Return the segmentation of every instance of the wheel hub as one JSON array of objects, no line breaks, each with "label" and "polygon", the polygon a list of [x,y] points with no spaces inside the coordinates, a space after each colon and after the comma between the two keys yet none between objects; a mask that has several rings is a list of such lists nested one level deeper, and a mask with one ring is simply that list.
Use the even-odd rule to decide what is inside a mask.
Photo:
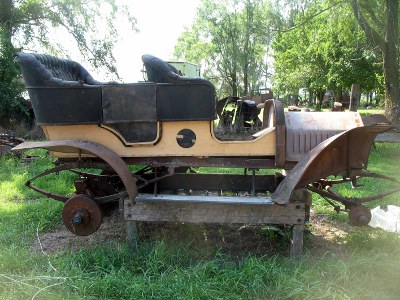
[{"label": "wheel hub", "polygon": [[91,234],[97,231],[100,226],[102,222],[103,215],[101,207],[92,199],[85,195],[76,195],[69,199],[65,204],[62,214],[62,218],[64,226],[71,232],[77,235],[82,236],[86,236]]},{"label": "wheel hub", "polygon": [[372,215],[368,207],[362,205],[358,205],[350,208],[349,216],[351,224],[357,226],[363,226],[368,225],[371,219]]}]

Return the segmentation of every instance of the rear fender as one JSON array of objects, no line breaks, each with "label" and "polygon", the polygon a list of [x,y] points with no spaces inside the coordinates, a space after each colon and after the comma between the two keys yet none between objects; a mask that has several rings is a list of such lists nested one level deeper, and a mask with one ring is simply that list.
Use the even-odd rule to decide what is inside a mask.
[{"label": "rear fender", "polygon": [[362,170],[367,168],[369,154],[372,143],[377,135],[394,127],[390,125],[371,125],[369,126],[357,127],[338,134],[324,141],[307,153],[294,167],[276,189],[273,196],[274,201],[279,204],[287,204],[294,189],[300,188],[331,175],[340,175],[349,178],[360,174]]},{"label": "rear fender", "polygon": [[137,193],[137,189],[135,181],[125,162],[113,151],[106,147],[100,144],[88,141],[78,140],[63,140],[59,141],[31,142],[24,142],[11,150],[21,150],[43,148],[52,151],[68,153],[90,154],[98,157],[104,161],[113,168],[113,169],[121,179],[127,191],[129,197],[133,204]]}]

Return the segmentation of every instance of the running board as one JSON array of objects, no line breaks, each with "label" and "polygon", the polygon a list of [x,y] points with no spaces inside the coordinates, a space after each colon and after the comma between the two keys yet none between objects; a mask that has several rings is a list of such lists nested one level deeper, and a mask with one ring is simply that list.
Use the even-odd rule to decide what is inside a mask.
[{"label": "running board", "polygon": [[136,198],[136,202],[155,203],[161,202],[168,203],[176,203],[199,204],[213,204],[252,205],[270,205],[274,204],[274,203],[271,197],[252,196],[252,197],[242,196],[244,197],[226,196],[217,196],[195,195],[172,195],[160,194],[156,195],[152,194],[139,194]]}]

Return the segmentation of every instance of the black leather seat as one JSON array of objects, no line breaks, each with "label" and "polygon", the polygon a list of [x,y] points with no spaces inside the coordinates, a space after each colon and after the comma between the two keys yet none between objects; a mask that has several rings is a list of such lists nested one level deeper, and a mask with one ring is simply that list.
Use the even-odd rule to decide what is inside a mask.
[{"label": "black leather seat", "polygon": [[21,68],[25,82],[28,88],[31,87],[60,86],[64,87],[77,86],[84,84],[93,85],[101,85],[102,83],[94,79],[87,70],[78,63],[74,61],[64,59],[60,59],[52,56],[40,54],[26,53],[20,53],[16,54],[16,59]]},{"label": "black leather seat", "polygon": [[142,56],[142,60],[146,69],[148,81],[153,82],[157,85],[157,112],[158,120],[163,121],[170,121],[211,120],[215,119],[215,90],[213,85],[210,81],[200,78],[192,78],[181,76],[176,68],[162,60],[152,55],[147,54]]},{"label": "black leather seat", "polygon": [[240,101],[240,109],[241,113],[243,116],[243,123],[244,127],[247,127],[252,126],[247,122],[257,122],[259,113],[260,113],[260,109],[257,106],[256,102],[252,100],[247,99]]},{"label": "black leather seat", "polygon": [[152,55],[146,54],[142,56],[142,60],[146,69],[148,80],[149,81],[157,83],[173,83],[180,84],[178,83],[195,84],[205,84],[210,86],[214,88],[213,84],[207,80],[200,78],[194,78],[182,76],[180,75],[178,70],[173,66],[162,60]]},{"label": "black leather seat", "polygon": [[[24,80],[28,90],[38,125],[92,124],[113,124],[123,120],[130,120],[138,123],[137,119],[131,120],[129,116],[114,116],[111,121],[106,118],[110,110],[107,106],[111,100],[115,104],[126,105],[118,100],[125,96],[124,101],[132,105],[136,102],[135,110],[151,104],[151,119],[152,127],[157,128],[157,121],[210,120],[215,119],[215,90],[211,82],[204,79],[183,77],[179,75],[177,70],[165,62],[151,55],[143,55],[143,61],[148,72],[149,78],[153,83],[122,85],[99,82],[92,77],[87,70],[78,63],[73,61],[46,55],[26,53],[20,53],[15,57],[21,68]],[[104,93],[113,95],[103,98]],[[134,93],[134,100],[129,93]],[[120,108],[115,107],[119,112]],[[122,97],[119,93],[123,93]]]},{"label": "black leather seat", "polygon": [[30,98],[38,126],[39,125],[92,124],[100,124],[102,119],[102,104],[101,89],[102,83],[94,79],[85,68],[78,63],[70,60],[62,59],[47,55],[27,53],[20,53],[16,55],[16,60],[20,66],[25,84],[28,90]]}]

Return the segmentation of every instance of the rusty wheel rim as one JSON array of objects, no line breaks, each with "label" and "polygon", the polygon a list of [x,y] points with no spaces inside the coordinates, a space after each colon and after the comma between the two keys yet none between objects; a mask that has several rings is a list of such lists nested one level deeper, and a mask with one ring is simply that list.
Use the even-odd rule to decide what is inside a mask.
[{"label": "rusty wheel rim", "polygon": [[350,208],[349,216],[351,224],[355,226],[363,226],[367,225],[370,221],[372,216],[371,212],[368,207],[362,205],[358,205]]},{"label": "rusty wheel rim", "polygon": [[91,234],[97,231],[100,226],[102,222],[103,215],[101,207],[92,199],[85,195],[76,195],[69,199],[65,204],[62,213],[62,218],[64,226],[71,232],[77,235],[82,236],[86,236]]}]

